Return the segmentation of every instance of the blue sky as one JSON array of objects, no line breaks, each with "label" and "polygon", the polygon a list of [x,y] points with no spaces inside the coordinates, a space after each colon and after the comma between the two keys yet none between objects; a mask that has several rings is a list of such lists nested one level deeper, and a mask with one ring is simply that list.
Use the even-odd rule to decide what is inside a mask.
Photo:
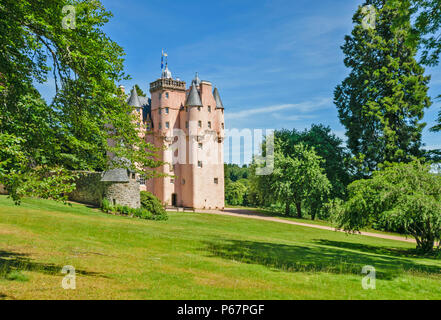
[{"label": "blue sky", "polygon": [[[124,48],[126,53],[126,72],[132,76],[132,80],[123,83],[128,89],[137,82],[146,93],[150,82],[159,77],[161,51],[163,47],[169,56],[169,66],[174,76],[189,82],[197,71],[203,80],[208,80],[218,87],[225,107],[227,128],[258,128],[265,129],[296,128],[301,130],[315,123],[322,123],[330,126],[338,136],[344,138],[344,128],[340,125],[335,107],[332,102],[334,87],[344,79],[348,72],[343,63],[343,55],[340,48],[346,35],[352,31],[352,16],[356,9],[364,1],[344,0],[275,0],[269,1],[247,0],[192,1],[142,0],[102,0],[104,6],[114,14],[114,18],[105,26],[106,33]],[[433,97],[441,93],[441,67],[426,70],[432,77],[430,93]],[[429,133],[427,129],[423,139],[429,148],[441,148],[440,134]],[[425,121],[432,125],[441,103],[437,101],[426,114]]]}]

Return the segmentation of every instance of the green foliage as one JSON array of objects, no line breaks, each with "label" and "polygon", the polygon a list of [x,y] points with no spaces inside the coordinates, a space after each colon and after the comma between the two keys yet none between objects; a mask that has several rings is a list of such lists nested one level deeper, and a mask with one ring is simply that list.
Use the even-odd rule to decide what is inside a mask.
[{"label": "green foliage", "polygon": [[[365,2],[377,8],[376,29],[364,29],[361,22],[364,17],[360,6],[353,18],[355,26],[350,36],[346,36],[342,49],[345,55],[344,65],[352,70],[349,75],[336,89],[334,102],[337,106],[341,123],[345,126],[348,139],[348,147],[355,158],[355,168],[359,177],[368,177],[372,171],[377,170],[379,164],[386,162],[409,162],[414,157],[420,157],[424,154],[421,142],[422,131],[426,124],[422,122],[424,110],[432,104],[427,94],[430,77],[424,76],[425,69],[414,59],[418,49],[408,43],[412,36],[411,29],[409,4],[396,8],[385,5],[386,0],[370,0]],[[402,21],[399,29],[393,27],[393,21],[398,18]]]},{"label": "green foliage", "polygon": [[334,216],[340,227],[348,231],[358,231],[364,227],[372,226],[376,223],[385,226],[392,230],[400,231],[405,234],[415,237],[418,249],[427,252],[432,250],[436,241],[441,241],[441,177],[431,172],[431,166],[416,161],[408,164],[393,164],[373,173],[372,179],[356,181],[349,186],[349,200],[340,206],[335,207]]},{"label": "green foliage", "polygon": [[141,197],[141,204],[142,208],[146,210],[152,214],[153,216],[160,217],[167,217],[167,214],[164,207],[159,199],[151,193],[146,191],[142,191],[140,195]]},{"label": "green foliage", "polygon": [[[55,170],[82,170],[101,171],[109,166],[107,155],[111,153],[130,160],[131,169],[149,178],[155,171],[147,169],[159,166],[161,162],[155,160],[156,148],[138,137],[135,118],[126,102],[126,97],[121,94],[116,85],[119,81],[129,78],[123,72],[123,49],[109,38],[103,31],[103,27],[112,16],[99,1],[80,0],[76,1],[58,0],[43,3],[37,0],[16,1],[4,0],[0,6],[0,134],[10,135],[6,139],[19,139],[18,149],[0,153],[2,170],[0,183],[5,184],[13,199],[18,199],[24,194],[18,192],[18,184],[25,190],[35,189],[35,181],[45,179],[45,173]],[[56,95],[48,105],[35,88],[33,83],[46,83],[49,73],[54,80]],[[67,14],[62,10],[65,5],[75,5],[76,23],[74,30],[63,28],[63,20]],[[47,197],[62,198],[62,179],[53,179],[45,185],[51,189]],[[33,186],[26,186],[27,176],[35,176]],[[107,145],[110,138],[115,141],[115,145]],[[37,168],[42,168],[41,172],[35,172]],[[145,173],[138,168],[146,168]]]},{"label": "green foliage", "polygon": [[323,162],[322,158],[317,155],[314,148],[310,148],[301,143],[294,146],[291,154],[285,154],[282,152],[283,148],[283,142],[276,138],[275,143],[274,168],[273,174],[265,176],[257,176],[253,174],[252,178],[251,189],[259,193],[259,198],[271,202],[282,202],[285,206],[285,215],[291,215],[291,204],[294,204],[299,218],[302,218],[302,206],[306,206],[309,210],[312,218],[314,219],[320,209],[321,205],[325,202],[330,192],[331,186],[322,167]]},{"label": "green foliage", "polygon": [[275,131],[275,137],[280,140],[282,149],[285,154],[293,154],[294,148],[297,144],[302,143],[306,146],[313,147],[317,155],[324,160],[321,165],[325,172],[332,186],[330,197],[334,198],[337,197],[344,198],[347,186],[350,182],[350,177],[346,160],[348,156],[342,140],[332,133],[331,128],[320,124],[318,125],[313,124],[309,130],[306,129],[301,132],[294,129],[292,131],[286,130]]},{"label": "green foliage", "polygon": [[235,206],[242,205],[244,205],[244,200],[246,200],[247,187],[245,184],[244,179],[234,182],[229,181],[229,182],[225,184],[225,200],[227,204]]},{"label": "green foliage", "polygon": [[[169,219],[164,209],[162,212],[157,211],[151,211],[146,207],[143,204],[141,208],[130,208],[130,207],[117,204],[118,205],[112,206],[111,204],[107,199],[103,199],[101,206],[101,210],[106,213],[110,213],[123,215],[140,218],[141,219],[161,221]],[[144,199],[145,202],[145,196]],[[151,201],[148,202],[151,203]]]}]

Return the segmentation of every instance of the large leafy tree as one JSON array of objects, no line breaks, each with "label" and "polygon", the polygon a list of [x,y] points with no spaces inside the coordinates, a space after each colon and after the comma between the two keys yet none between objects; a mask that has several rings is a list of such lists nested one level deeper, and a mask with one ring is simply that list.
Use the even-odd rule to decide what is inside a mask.
[{"label": "large leafy tree", "polygon": [[[311,216],[314,219],[320,207],[326,200],[331,188],[330,183],[326,176],[322,167],[323,159],[317,155],[313,148],[308,147],[301,143],[298,144],[293,147],[292,153],[286,155],[282,150],[282,144],[280,140],[276,138],[276,150],[274,156],[274,171],[271,175],[261,176],[252,175],[252,185],[254,185],[254,190],[258,190],[259,198],[271,202],[278,202],[284,204],[286,216],[291,214],[291,204],[295,205],[297,216],[302,219],[303,213],[302,208],[305,206],[309,208]],[[255,168],[255,165],[250,168]]]},{"label": "large leafy tree", "polygon": [[[415,59],[418,49],[408,43],[411,32],[409,6],[397,8],[386,5],[387,0],[367,0],[364,5],[373,5],[377,10],[375,28],[365,28],[362,23],[365,16],[361,6],[353,17],[355,25],[351,35],[346,36],[342,49],[345,55],[344,65],[351,70],[349,75],[335,90],[335,103],[338,109],[340,121],[345,126],[348,139],[348,147],[357,161],[357,168],[359,176],[369,176],[382,162],[408,162],[414,157],[419,157],[424,154],[421,141],[422,131],[426,124],[422,122],[424,110],[432,104],[427,94],[430,77],[424,75],[424,69]],[[395,17],[405,17],[400,28],[392,27]]]},{"label": "large leafy tree", "polygon": [[346,163],[347,155],[346,149],[343,145],[343,141],[334,134],[332,132],[330,127],[319,124],[313,124],[310,129],[306,129],[302,132],[295,129],[291,130],[280,130],[275,132],[275,136],[281,141],[282,149],[285,154],[293,154],[295,146],[300,143],[309,147],[313,147],[318,156],[324,160],[322,166],[332,186],[330,196],[344,198],[346,187],[350,182],[350,176],[348,172],[348,167]]},{"label": "large leafy tree", "polygon": [[418,160],[410,163],[393,164],[373,173],[373,178],[356,181],[349,186],[349,200],[341,206],[336,205],[334,215],[340,227],[348,231],[357,231],[365,227],[371,227],[375,224],[386,225],[389,230],[395,230],[413,236],[416,240],[418,249],[427,252],[432,250],[436,242],[441,240],[441,177],[433,172],[430,164],[421,164]]},{"label": "large leafy tree", "polygon": [[[10,145],[10,141],[19,141],[15,153],[21,163],[12,169],[7,153],[2,153],[0,163],[4,163],[0,183],[5,184],[11,195],[17,199],[26,192],[39,193],[38,180],[43,185],[56,176],[66,177],[67,170],[104,170],[109,164],[108,153],[129,159],[132,169],[139,170],[160,165],[154,158],[154,147],[139,139],[133,115],[126,103],[126,99],[117,88],[117,82],[128,77],[123,72],[123,49],[114,42],[101,29],[111,16],[99,1],[73,0],[44,1],[40,0],[5,0],[0,3],[0,145]],[[33,84],[53,81],[56,91],[54,99],[48,105],[40,96]],[[33,176],[37,172],[43,172],[39,179],[35,178],[32,183],[27,177]],[[116,143],[109,146],[108,139],[113,139]],[[19,189],[12,181],[21,181]],[[144,175],[152,175],[152,171],[146,171]]]}]

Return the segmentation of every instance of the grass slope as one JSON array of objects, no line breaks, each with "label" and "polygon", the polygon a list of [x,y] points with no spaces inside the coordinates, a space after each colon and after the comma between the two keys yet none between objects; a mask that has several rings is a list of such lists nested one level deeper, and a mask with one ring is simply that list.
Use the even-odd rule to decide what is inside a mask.
[{"label": "grass slope", "polygon": [[[414,255],[412,244],[288,225],[278,223],[196,213],[170,213],[170,220],[163,222],[148,221],[108,215],[81,205],[68,206],[50,201],[26,199],[20,207],[15,207],[10,199],[0,196],[0,299],[230,299],[441,299],[441,261],[434,258],[422,258]],[[376,290],[363,290],[361,268],[366,265],[373,265],[377,271]],[[69,264],[76,268],[76,290],[64,290],[61,286],[62,277],[61,268]]]}]

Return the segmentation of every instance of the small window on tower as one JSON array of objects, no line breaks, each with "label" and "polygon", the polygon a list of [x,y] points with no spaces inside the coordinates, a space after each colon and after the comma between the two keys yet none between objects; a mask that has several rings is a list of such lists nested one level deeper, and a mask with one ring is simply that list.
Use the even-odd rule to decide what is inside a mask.
[{"label": "small window on tower", "polygon": [[158,113],[161,114],[161,108],[158,108]]},{"label": "small window on tower", "polygon": [[208,106],[208,112],[211,112],[211,106]]},{"label": "small window on tower", "polygon": [[224,129],[224,123],[222,123],[222,129]]},{"label": "small window on tower", "polygon": [[198,121],[198,127],[201,128],[202,128],[202,121]]},{"label": "small window on tower", "polygon": [[165,113],[168,114],[169,114],[169,109],[167,106],[165,109]]},{"label": "small window on tower", "polygon": [[198,148],[202,150],[203,149],[203,145],[204,144],[200,143],[198,144]]},{"label": "small window on tower", "polygon": [[219,179],[218,178],[214,178],[214,183],[217,184],[219,183]]},{"label": "small window on tower", "polygon": [[211,128],[211,121],[208,121],[208,128]]},{"label": "small window on tower", "polygon": [[172,177],[172,179],[170,179],[170,183],[173,184],[175,183],[175,181]]},{"label": "small window on tower", "polygon": [[162,96],[162,92],[161,94],[160,92],[158,98],[159,96],[159,100],[161,100]]},{"label": "small window on tower", "polygon": [[165,95],[168,100],[169,97],[169,93],[167,92],[166,91]]},{"label": "small window on tower", "polygon": [[159,129],[162,129],[162,123],[160,121],[159,125]]},{"label": "small window on tower", "polygon": [[167,122],[166,121],[165,126],[168,130],[170,126],[170,124],[171,123]]},{"label": "small window on tower", "polygon": [[185,185],[185,181],[186,183],[185,179],[182,179],[182,184]]},{"label": "small window on tower", "polygon": [[201,107],[198,107],[198,111],[201,111]]},{"label": "small window on tower", "polygon": [[186,129],[190,128],[189,127],[189,123],[190,122],[186,121]]},{"label": "small window on tower", "polygon": [[198,167],[201,168],[202,168],[202,161],[198,161]]}]

